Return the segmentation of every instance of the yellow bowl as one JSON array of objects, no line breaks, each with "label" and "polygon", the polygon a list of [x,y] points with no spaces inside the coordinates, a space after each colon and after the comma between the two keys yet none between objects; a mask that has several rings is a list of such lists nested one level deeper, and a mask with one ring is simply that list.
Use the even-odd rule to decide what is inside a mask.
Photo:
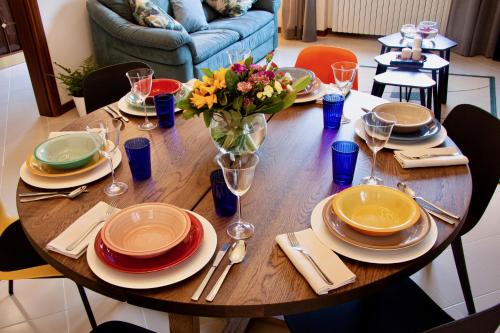
[{"label": "yellow bowl", "polygon": [[336,215],[344,222],[361,233],[374,236],[383,236],[392,234],[410,227],[417,222],[420,216],[420,211],[416,202],[407,195],[395,189],[383,186],[365,185],[360,185],[346,189],[334,196],[332,203],[332,207]]}]

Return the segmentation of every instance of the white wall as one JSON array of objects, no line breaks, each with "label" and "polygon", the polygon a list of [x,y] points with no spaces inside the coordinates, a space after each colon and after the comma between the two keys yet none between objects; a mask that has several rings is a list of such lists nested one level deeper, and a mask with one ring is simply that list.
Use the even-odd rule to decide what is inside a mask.
[{"label": "white wall", "polygon": [[[90,28],[87,12],[85,5],[86,0],[38,0],[38,4],[52,62],[56,61],[66,67],[75,68],[81,65],[84,59],[93,53]],[[62,104],[72,99],[60,85],[59,88],[59,94]],[[60,70],[55,66],[53,71],[57,74]]]}]

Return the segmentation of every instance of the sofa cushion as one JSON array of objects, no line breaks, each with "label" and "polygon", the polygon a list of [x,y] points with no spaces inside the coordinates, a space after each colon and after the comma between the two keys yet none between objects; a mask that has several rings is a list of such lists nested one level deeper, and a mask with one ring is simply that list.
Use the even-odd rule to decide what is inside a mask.
[{"label": "sofa cushion", "polygon": [[204,2],[202,4],[206,19],[207,19],[207,22],[210,22],[218,18],[219,16],[218,11],[217,13],[214,9]]},{"label": "sofa cushion", "polygon": [[240,36],[242,40],[267,24],[268,22],[273,21],[274,16],[270,12],[258,10],[252,10],[243,15],[238,17],[224,18],[219,18],[209,23],[210,29],[224,29],[231,30],[237,32]]},{"label": "sofa cushion", "polygon": [[190,45],[193,56],[193,63],[196,64],[201,62],[222,50],[223,49],[239,40],[239,34],[235,31],[220,29],[210,30],[200,31],[190,34],[192,41]]},{"label": "sofa cushion", "polygon": [[252,5],[257,0],[205,0],[207,4],[211,6],[215,10],[222,15],[231,17],[240,16],[246,13],[250,9]]},{"label": "sofa cushion", "polygon": [[169,15],[167,13],[151,0],[130,0],[130,6],[133,10],[132,14],[135,19],[139,25],[156,28],[161,28],[169,30],[183,30],[182,25]]},{"label": "sofa cushion", "polygon": [[206,30],[209,28],[202,5],[200,0],[170,0],[170,4],[172,8],[175,19],[179,21],[189,33],[194,32],[202,30]]},{"label": "sofa cushion", "polygon": [[123,18],[131,22],[135,21],[134,20],[129,2],[129,0],[99,0],[99,2]]}]

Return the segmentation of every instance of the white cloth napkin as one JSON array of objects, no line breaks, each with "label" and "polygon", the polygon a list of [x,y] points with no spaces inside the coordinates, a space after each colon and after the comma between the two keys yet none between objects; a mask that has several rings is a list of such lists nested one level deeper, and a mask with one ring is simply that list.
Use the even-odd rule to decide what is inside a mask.
[{"label": "white cloth napkin", "polygon": [[[394,151],[394,156],[395,158],[403,168],[410,168],[429,167],[444,166],[463,165],[469,162],[468,158],[460,153],[455,147],[445,147],[443,148],[437,148],[417,149],[398,151]],[[410,159],[405,156],[415,157],[427,155],[440,154],[451,154],[448,156],[424,157],[419,159]]]},{"label": "white cloth napkin", "polygon": [[106,214],[110,205],[101,201],[80,217],[59,235],[47,244],[46,248],[50,250],[75,259],[79,258],[85,251],[90,242],[101,229],[98,225],[88,236],[84,238],[76,248],[71,251],[67,251],[66,248],[85,233],[92,225],[94,223],[107,217]]},{"label": "white cloth napkin", "polygon": [[315,292],[319,295],[328,293],[331,290],[338,288],[355,281],[356,277],[334,252],[324,245],[316,236],[311,228],[298,232],[294,232],[301,246],[314,260],[326,275],[334,284],[329,286],[320,276],[309,261],[305,257],[302,253],[292,248],[286,234],[276,235],[276,240],[278,244],[294,265],[299,272],[303,275]]}]

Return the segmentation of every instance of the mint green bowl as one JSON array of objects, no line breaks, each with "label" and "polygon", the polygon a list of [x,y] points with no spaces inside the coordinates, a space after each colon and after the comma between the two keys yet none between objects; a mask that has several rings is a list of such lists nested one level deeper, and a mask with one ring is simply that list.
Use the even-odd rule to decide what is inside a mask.
[{"label": "mint green bowl", "polygon": [[35,147],[34,154],[36,159],[56,169],[74,169],[80,167],[89,163],[92,158],[100,149],[100,145],[93,135],[86,133],[73,133],[56,137],[46,140]]}]

